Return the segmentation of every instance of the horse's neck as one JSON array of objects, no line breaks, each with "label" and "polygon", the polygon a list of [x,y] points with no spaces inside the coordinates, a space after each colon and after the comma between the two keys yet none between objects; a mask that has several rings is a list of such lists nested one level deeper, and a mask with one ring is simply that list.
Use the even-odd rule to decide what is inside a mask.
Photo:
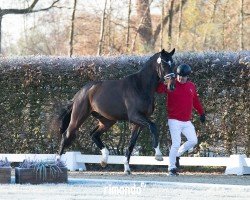
[{"label": "horse's neck", "polygon": [[144,66],[138,73],[138,77],[139,77],[142,88],[145,92],[150,92],[150,93],[154,92],[157,86],[158,82],[158,78],[156,70],[155,70],[151,60],[147,61]]}]

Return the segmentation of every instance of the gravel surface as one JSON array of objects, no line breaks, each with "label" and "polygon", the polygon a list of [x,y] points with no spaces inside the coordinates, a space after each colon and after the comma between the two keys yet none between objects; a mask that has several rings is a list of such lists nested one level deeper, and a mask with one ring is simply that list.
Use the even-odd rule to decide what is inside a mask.
[{"label": "gravel surface", "polygon": [[240,200],[242,199],[249,200],[250,194],[250,176],[231,176],[219,174],[189,173],[183,173],[177,177],[168,177],[166,173],[161,173],[157,172],[153,173],[147,172],[135,172],[131,175],[125,175],[121,172],[69,172],[69,184],[53,184],[31,185],[8,184],[0,185],[0,200],[14,200],[18,199],[33,200],[39,199],[50,200],[96,199],[115,199],[113,200],[122,199],[167,199],[180,200],[187,199],[198,200],[202,199],[217,200],[230,200],[235,199]]}]

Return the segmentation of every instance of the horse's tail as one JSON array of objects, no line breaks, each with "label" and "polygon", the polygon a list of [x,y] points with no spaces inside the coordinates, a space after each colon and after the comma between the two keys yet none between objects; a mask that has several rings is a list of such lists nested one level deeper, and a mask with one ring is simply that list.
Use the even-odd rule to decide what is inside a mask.
[{"label": "horse's tail", "polygon": [[60,136],[61,135],[66,131],[68,127],[70,122],[71,116],[73,105],[74,102],[72,100],[71,102],[67,104],[65,108],[62,109],[58,119],[59,119],[60,132]]}]

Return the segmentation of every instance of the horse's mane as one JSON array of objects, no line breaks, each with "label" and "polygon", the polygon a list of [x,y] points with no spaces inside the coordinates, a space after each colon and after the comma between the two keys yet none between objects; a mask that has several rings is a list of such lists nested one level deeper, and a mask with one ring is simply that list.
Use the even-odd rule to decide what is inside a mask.
[{"label": "horse's mane", "polygon": [[[152,81],[152,70],[150,68],[154,67],[156,65],[152,64],[159,56],[159,53],[155,53],[157,54],[152,55],[143,65],[140,70],[136,72],[125,77],[124,79],[130,79],[130,84],[132,84],[135,90],[138,90],[139,92],[143,90],[143,85],[147,82],[146,80],[148,79],[148,85],[149,87],[153,87],[153,85],[149,82]],[[148,77],[149,78],[148,74],[150,74],[151,77],[149,81]]]},{"label": "horse's mane", "polygon": [[159,57],[159,53],[157,53],[153,55],[143,64],[142,68],[136,73],[143,73],[143,71],[147,70],[149,66],[150,67],[153,67],[152,62],[158,58]]},{"label": "horse's mane", "polygon": [[123,78],[128,79],[138,79],[138,77],[142,75],[144,71],[148,70],[148,67],[152,67],[152,62],[158,58],[159,57],[159,53],[155,53],[157,54],[152,55],[147,61],[143,63],[143,65],[140,70],[139,70],[136,72],[125,77]]}]

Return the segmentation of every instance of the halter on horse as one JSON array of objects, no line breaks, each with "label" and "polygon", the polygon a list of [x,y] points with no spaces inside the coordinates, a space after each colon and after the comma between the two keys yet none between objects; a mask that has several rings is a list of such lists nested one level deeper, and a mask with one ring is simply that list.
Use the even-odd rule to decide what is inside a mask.
[{"label": "halter on horse", "polygon": [[101,140],[101,135],[114,125],[118,121],[122,120],[129,121],[132,125],[131,138],[128,149],[127,149],[124,163],[125,173],[130,173],[129,160],[137,139],[143,127],[148,127],[153,138],[153,147],[155,150],[155,158],[160,161],[163,160],[158,144],[158,134],[155,123],[152,122],[149,118],[154,109],[154,94],[159,81],[165,81],[169,90],[174,90],[174,63],[172,57],[175,51],[175,48],[169,53],[163,49],[161,52],[155,54],[151,57],[149,59],[138,72],[119,80],[111,80],[90,82],[83,87],[75,96],[67,108],[60,117],[61,123],[60,132],[62,135],[61,143],[59,151],[59,155],[62,155],[64,148],[70,145],[76,134],[77,130],[90,115],[97,119],[99,123],[90,134],[93,141],[101,151],[103,156],[101,163],[102,166],[106,166],[108,158],[109,152]]}]

